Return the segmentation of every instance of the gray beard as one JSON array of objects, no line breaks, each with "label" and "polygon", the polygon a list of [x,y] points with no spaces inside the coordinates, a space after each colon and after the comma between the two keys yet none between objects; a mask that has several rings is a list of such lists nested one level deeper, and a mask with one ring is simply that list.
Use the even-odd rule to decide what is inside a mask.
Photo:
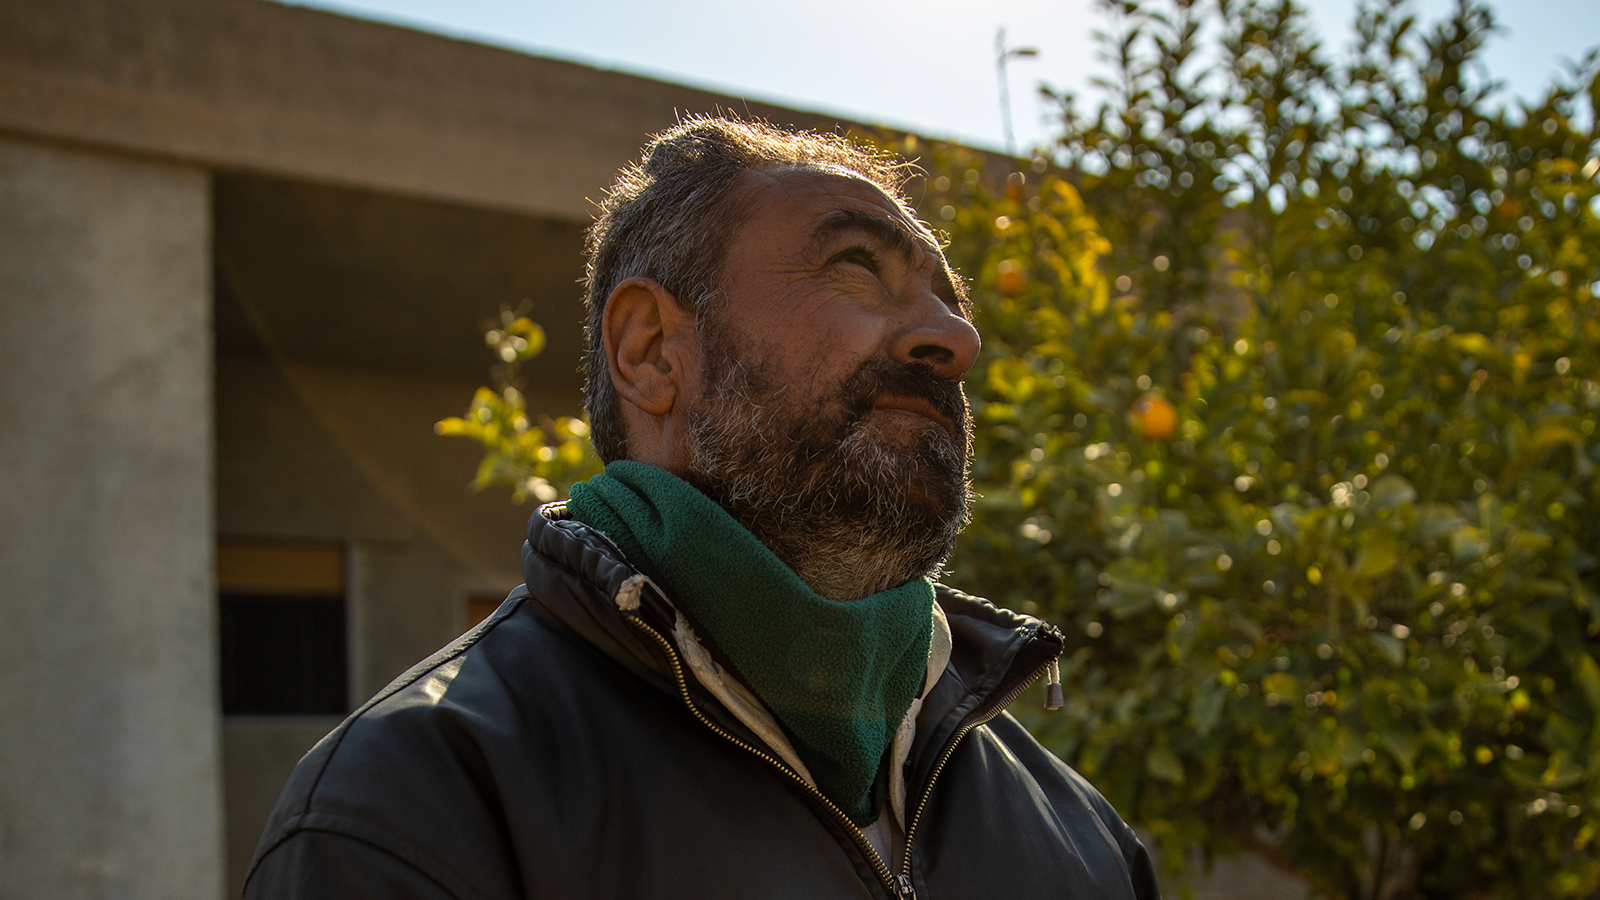
[{"label": "gray beard", "polygon": [[971,493],[966,461],[971,443],[970,418],[958,386],[945,382],[928,388],[945,400],[935,404],[958,422],[962,445],[935,423],[890,432],[864,414],[856,396],[877,372],[914,383],[934,378],[928,366],[907,366],[885,359],[871,360],[828,395],[812,401],[786,402],[784,385],[773,386],[708,340],[707,392],[690,412],[688,480],[745,526],[819,595],[838,601],[856,600],[938,571],[966,522]]}]

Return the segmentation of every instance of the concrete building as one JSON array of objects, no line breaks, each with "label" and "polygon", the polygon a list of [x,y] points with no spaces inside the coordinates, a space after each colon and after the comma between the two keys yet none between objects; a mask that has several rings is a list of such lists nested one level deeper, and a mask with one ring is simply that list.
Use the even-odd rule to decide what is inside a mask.
[{"label": "concrete building", "polygon": [[293,762],[352,706],[459,632],[515,585],[526,507],[466,489],[479,455],[471,444],[434,436],[432,422],[461,412],[491,363],[482,329],[501,307],[528,300],[551,341],[533,367],[533,404],[555,414],[579,411],[580,241],[595,199],[648,135],[689,112],[735,109],[782,123],[835,129],[834,120],[688,88],[257,0],[9,0],[0,6],[0,665],[0,897],[208,900],[236,893],[264,818]]},{"label": "concrete building", "polygon": [[[808,113],[258,0],[8,0],[0,5],[0,899],[206,900],[236,896],[265,816],[292,764],[346,712],[483,615],[520,580],[518,554],[528,508],[466,489],[479,457],[473,444],[436,437],[433,422],[462,412],[491,363],[481,333],[500,308],[528,300],[550,343],[531,368],[530,405],[556,415],[579,411],[580,245],[592,204],[646,136],[686,113],[729,108],[784,124],[836,129],[841,123]],[[1294,896],[1294,886],[1247,866],[1201,896]]]}]

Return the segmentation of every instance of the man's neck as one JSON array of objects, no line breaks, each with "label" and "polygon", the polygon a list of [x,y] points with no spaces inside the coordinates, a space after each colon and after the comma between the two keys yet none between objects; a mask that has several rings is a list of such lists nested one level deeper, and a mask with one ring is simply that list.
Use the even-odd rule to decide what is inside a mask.
[{"label": "man's neck", "polygon": [[822,597],[839,602],[855,601],[929,574],[937,566],[925,564],[921,561],[909,562],[899,546],[886,546],[882,536],[869,536],[853,530],[823,529],[807,532],[796,528],[796,534],[776,539],[755,531],[756,536],[808,586]]}]

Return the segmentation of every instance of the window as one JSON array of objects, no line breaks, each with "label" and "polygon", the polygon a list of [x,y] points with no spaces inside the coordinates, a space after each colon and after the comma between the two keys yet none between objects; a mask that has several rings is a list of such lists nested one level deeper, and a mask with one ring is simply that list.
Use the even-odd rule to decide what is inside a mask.
[{"label": "window", "polygon": [[227,540],[219,542],[217,557],[219,596],[222,707],[224,715],[342,715],[349,710],[347,622],[343,549],[335,543]]}]

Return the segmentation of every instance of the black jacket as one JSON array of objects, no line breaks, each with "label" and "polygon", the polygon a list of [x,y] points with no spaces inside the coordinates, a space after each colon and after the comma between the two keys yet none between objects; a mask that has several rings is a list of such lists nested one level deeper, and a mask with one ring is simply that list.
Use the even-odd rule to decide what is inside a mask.
[{"label": "black jacket", "polygon": [[612,600],[634,571],[599,534],[581,524],[533,516],[523,554],[526,580],[489,619],[388,686],[312,749],[296,768],[269,819],[247,881],[246,898],[456,898],[464,900],[527,898],[984,898],[1156,898],[1157,890],[1146,850],[1098,792],[1040,745],[1003,709],[1061,653],[1061,636],[1050,626],[944,587],[938,593],[955,645],[944,675],[925,698],[907,768],[909,857],[892,873],[856,828],[766,751],[760,741],[684,671],[670,637],[673,611],[648,588],[636,609],[624,611]]}]

